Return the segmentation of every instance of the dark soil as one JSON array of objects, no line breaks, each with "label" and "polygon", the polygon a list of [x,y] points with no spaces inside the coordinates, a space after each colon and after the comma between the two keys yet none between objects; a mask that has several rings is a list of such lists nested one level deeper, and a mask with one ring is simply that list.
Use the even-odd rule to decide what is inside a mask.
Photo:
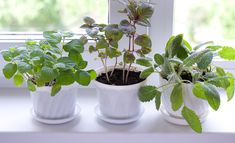
[{"label": "dark soil", "polygon": [[184,71],[181,73],[181,77],[183,80],[187,80],[192,82],[193,78],[191,74],[191,73]]},{"label": "dark soil", "polygon": [[[113,74],[114,75],[110,76],[111,75],[111,71],[109,72],[108,73],[110,81],[111,82],[108,82],[106,77],[105,73],[103,73],[99,76],[96,79],[96,81],[106,84],[111,85],[115,85],[120,86],[136,84],[141,82],[145,80],[146,79],[143,79],[139,78],[141,72],[134,71],[130,71],[129,74],[127,83],[123,83],[123,78],[122,80],[123,74],[123,70],[121,69],[115,69]],[[127,71],[126,69],[125,71],[125,75],[126,75]]]}]

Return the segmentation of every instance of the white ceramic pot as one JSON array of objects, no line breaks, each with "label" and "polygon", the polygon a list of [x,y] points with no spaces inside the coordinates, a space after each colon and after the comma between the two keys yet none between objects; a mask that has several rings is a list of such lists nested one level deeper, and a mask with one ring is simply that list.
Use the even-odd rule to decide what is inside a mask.
[{"label": "white ceramic pot", "polygon": [[[140,87],[146,84],[146,80],[145,80],[141,82],[136,84],[124,86],[117,86],[104,84],[97,81],[94,81],[95,85],[97,88],[98,97],[99,105],[99,109],[102,115],[108,118],[115,119],[127,119],[134,118],[140,114],[142,108],[141,103],[138,98],[138,92]],[[97,70],[97,74],[99,75],[104,72],[104,68],[101,68]],[[111,66],[107,69],[110,70],[114,68]]]},{"label": "white ceramic pot", "polygon": [[66,86],[68,87],[62,87],[61,91],[54,96],[51,96],[51,87],[43,87],[37,88],[36,92],[31,92],[31,97],[33,104],[33,109],[34,113],[39,119],[52,120],[59,120],[63,121],[61,123],[68,121],[70,121],[65,119],[72,119],[71,117],[74,115],[76,107],[76,87],[70,86]]},{"label": "white ceramic pot", "polygon": [[[205,121],[206,118],[208,113],[209,108],[208,103],[204,100],[198,98],[192,93],[193,86],[192,84],[188,84],[184,83],[183,86],[183,97],[184,105],[193,110],[199,117],[201,122]],[[162,103],[161,110],[166,120],[172,123],[180,125],[188,125],[188,124],[184,119],[181,114],[181,113],[183,106],[177,111],[173,111],[172,108],[170,98],[173,87],[166,87],[163,92],[162,95]],[[167,84],[167,80],[164,79],[160,77],[160,81],[161,85],[163,85]]]}]

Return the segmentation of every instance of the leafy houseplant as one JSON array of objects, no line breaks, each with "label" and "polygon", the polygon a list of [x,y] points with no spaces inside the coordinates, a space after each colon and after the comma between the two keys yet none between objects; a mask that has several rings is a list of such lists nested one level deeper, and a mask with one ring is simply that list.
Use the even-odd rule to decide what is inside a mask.
[{"label": "leafy houseplant", "polygon": [[178,124],[182,124],[171,120],[172,118],[185,119],[187,124],[195,131],[199,133],[202,133],[201,121],[203,121],[208,111],[208,104],[213,110],[218,110],[220,103],[220,94],[217,90],[218,88],[222,88],[227,92],[228,101],[231,100],[234,94],[234,78],[232,74],[224,71],[224,69],[213,64],[212,63],[213,58],[217,55],[226,60],[235,60],[235,49],[228,47],[210,45],[210,42],[204,43],[193,48],[192,48],[188,42],[183,39],[183,35],[171,36],[166,46],[164,54],[154,54],[154,64],[150,68],[154,69],[151,73],[148,69],[141,73],[147,76],[153,73],[159,73],[160,75],[161,86],[157,87],[153,86],[145,86],[140,89],[139,98],[142,102],[147,102],[154,99],[157,110],[159,110],[161,102],[163,103],[162,113],[172,117],[171,118],[167,117],[166,119],[171,122]]},{"label": "leafy houseplant", "polygon": [[[96,74],[94,70],[85,71],[84,68],[86,68],[87,62],[83,60],[81,53],[84,51],[84,45],[86,44],[87,40],[84,36],[79,39],[73,39],[66,43],[67,39],[73,37],[73,33],[65,32],[66,33],[51,31],[47,31],[43,33],[44,39],[39,42],[33,41],[26,41],[24,46],[20,46],[16,48],[10,48],[1,52],[4,59],[7,63],[3,69],[3,73],[6,78],[9,79],[13,78],[16,86],[21,86],[25,80],[27,83],[28,91],[30,89],[34,104],[34,110],[37,115],[41,117],[49,119],[54,118],[53,114],[57,118],[64,118],[69,115],[73,114],[75,107],[76,102],[74,92],[73,94],[74,89],[69,86],[75,82],[79,83],[81,85],[87,86],[91,80],[95,78]],[[58,112],[58,110],[64,111],[66,113],[59,113],[55,115],[54,112]],[[64,94],[71,94],[67,98]],[[56,110],[53,106],[57,106]],[[60,107],[56,105],[61,104]],[[43,99],[44,103],[41,103]],[[45,116],[49,112],[51,113]],[[63,87],[68,86],[70,87]]]},{"label": "leafy houseplant", "polygon": [[[131,108],[135,108],[128,103],[122,103],[127,101],[121,101],[122,94],[126,100],[127,98],[128,90],[130,93],[130,98],[129,102],[135,101],[139,102],[137,96],[138,88],[144,83],[145,79],[139,78],[140,70],[133,66],[134,63],[140,63],[149,62],[145,55],[151,52],[151,48],[152,44],[149,36],[145,34],[137,35],[137,24],[146,27],[150,26],[149,20],[154,12],[153,8],[151,4],[144,2],[138,2],[131,0],[127,0],[129,1],[123,2],[125,7],[123,11],[118,11],[127,15],[127,19],[122,20],[119,24],[97,24],[93,18],[87,17],[84,18],[84,23],[80,28],[84,28],[91,39],[95,41],[95,45],[89,47],[90,53],[96,52],[104,67],[97,71],[99,72],[95,82],[98,88],[100,102],[106,102],[102,100],[108,100],[111,95],[115,98],[114,94],[118,94],[116,98],[115,104],[111,105],[112,103],[111,101],[109,106],[101,103],[100,104],[100,109],[103,114],[110,117],[125,118],[129,118],[134,115],[138,114],[140,108],[138,103],[135,103],[137,107],[133,113],[130,113]],[[127,49],[123,49],[124,47],[119,48],[119,42],[125,35],[128,38]],[[128,104],[125,109],[114,109],[117,108],[122,108],[117,105],[114,105],[118,103],[123,104]],[[108,66],[108,59],[115,59],[115,64],[112,66]],[[115,110],[122,110],[118,116],[114,115],[115,114]],[[136,86],[137,89],[133,88],[129,89],[131,85]],[[106,91],[112,89],[112,93],[108,91]],[[137,60],[136,57],[141,57]],[[111,110],[107,111],[108,107]],[[116,92],[114,91],[119,90]],[[137,86],[135,84],[139,85]]]}]

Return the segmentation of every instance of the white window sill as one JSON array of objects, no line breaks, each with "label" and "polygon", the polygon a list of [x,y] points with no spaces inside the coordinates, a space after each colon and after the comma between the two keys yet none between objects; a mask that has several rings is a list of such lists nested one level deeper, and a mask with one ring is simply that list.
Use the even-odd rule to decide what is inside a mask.
[{"label": "white window sill", "polygon": [[96,94],[95,89],[81,89],[78,98],[78,103],[82,109],[81,116],[69,123],[60,125],[48,125],[42,124],[32,119],[30,112],[32,106],[31,103],[29,93],[26,89],[22,89],[0,88],[0,142],[9,143],[17,142],[18,143],[25,143],[32,142],[36,143],[49,142],[47,141],[60,143],[65,142],[72,142],[76,141],[84,143],[92,142],[101,143],[114,143],[127,142],[144,143],[142,142],[151,143],[155,143],[158,141],[169,143],[175,142],[177,140],[182,142],[180,143],[192,143],[205,142],[222,143],[220,142],[232,143],[235,139],[235,109],[235,100],[225,104],[225,98],[218,112],[210,111],[208,118],[203,124],[203,134],[195,134],[188,126],[179,126],[171,124],[165,121],[161,113],[156,111],[153,103],[144,104],[145,108],[145,112],[141,119],[135,123],[124,125],[112,125],[104,122],[96,118],[94,111],[94,107],[98,104],[95,95]]}]

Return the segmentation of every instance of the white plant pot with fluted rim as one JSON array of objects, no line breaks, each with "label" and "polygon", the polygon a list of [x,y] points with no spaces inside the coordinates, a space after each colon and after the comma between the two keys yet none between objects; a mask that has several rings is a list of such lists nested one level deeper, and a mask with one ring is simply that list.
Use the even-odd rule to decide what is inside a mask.
[{"label": "white plant pot with fluted rim", "polygon": [[[205,121],[208,114],[209,108],[207,101],[198,98],[192,93],[193,86],[192,84],[188,84],[184,83],[183,86],[183,99],[184,103],[183,104],[195,112],[198,116],[201,122],[203,122]],[[162,97],[162,102],[161,111],[163,114],[165,119],[169,122],[179,125],[188,125],[188,124],[182,116],[181,112],[183,108],[183,106],[177,111],[173,111],[172,108],[170,98],[173,89],[172,85],[171,87],[167,87],[163,88]],[[160,78],[160,84],[163,85],[167,84],[169,82],[161,77]]]},{"label": "white plant pot with fluted rim", "polygon": [[[136,121],[143,113],[143,109],[142,104],[139,100],[138,96],[138,92],[140,87],[145,85],[146,81],[146,80],[143,81],[139,83],[131,85],[118,86],[114,85],[110,85],[104,84],[95,80],[94,83],[96,87],[98,96],[98,108],[100,112],[104,118],[102,119],[104,120],[110,123],[124,124],[127,123]],[[101,69],[96,70],[97,74],[99,75],[104,72],[104,68],[99,68]],[[108,71],[112,70],[114,66],[108,66]],[[131,70],[136,70],[140,71],[141,70],[135,67]],[[119,120],[127,120],[123,122],[115,122]],[[105,119],[106,117],[108,119],[106,120]],[[114,119],[112,120],[108,120],[109,119]]]},{"label": "white plant pot with fluted rim", "polygon": [[41,122],[49,124],[57,124],[64,123],[70,121],[75,118],[75,117],[78,112],[78,110],[76,104],[76,87],[72,86],[65,86],[67,87],[62,87],[62,88],[59,93],[58,92],[55,96],[51,96],[51,87],[40,87],[34,92],[30,92],[31,98],[33,103],[33,107],[32,112],[35,119]]}]

